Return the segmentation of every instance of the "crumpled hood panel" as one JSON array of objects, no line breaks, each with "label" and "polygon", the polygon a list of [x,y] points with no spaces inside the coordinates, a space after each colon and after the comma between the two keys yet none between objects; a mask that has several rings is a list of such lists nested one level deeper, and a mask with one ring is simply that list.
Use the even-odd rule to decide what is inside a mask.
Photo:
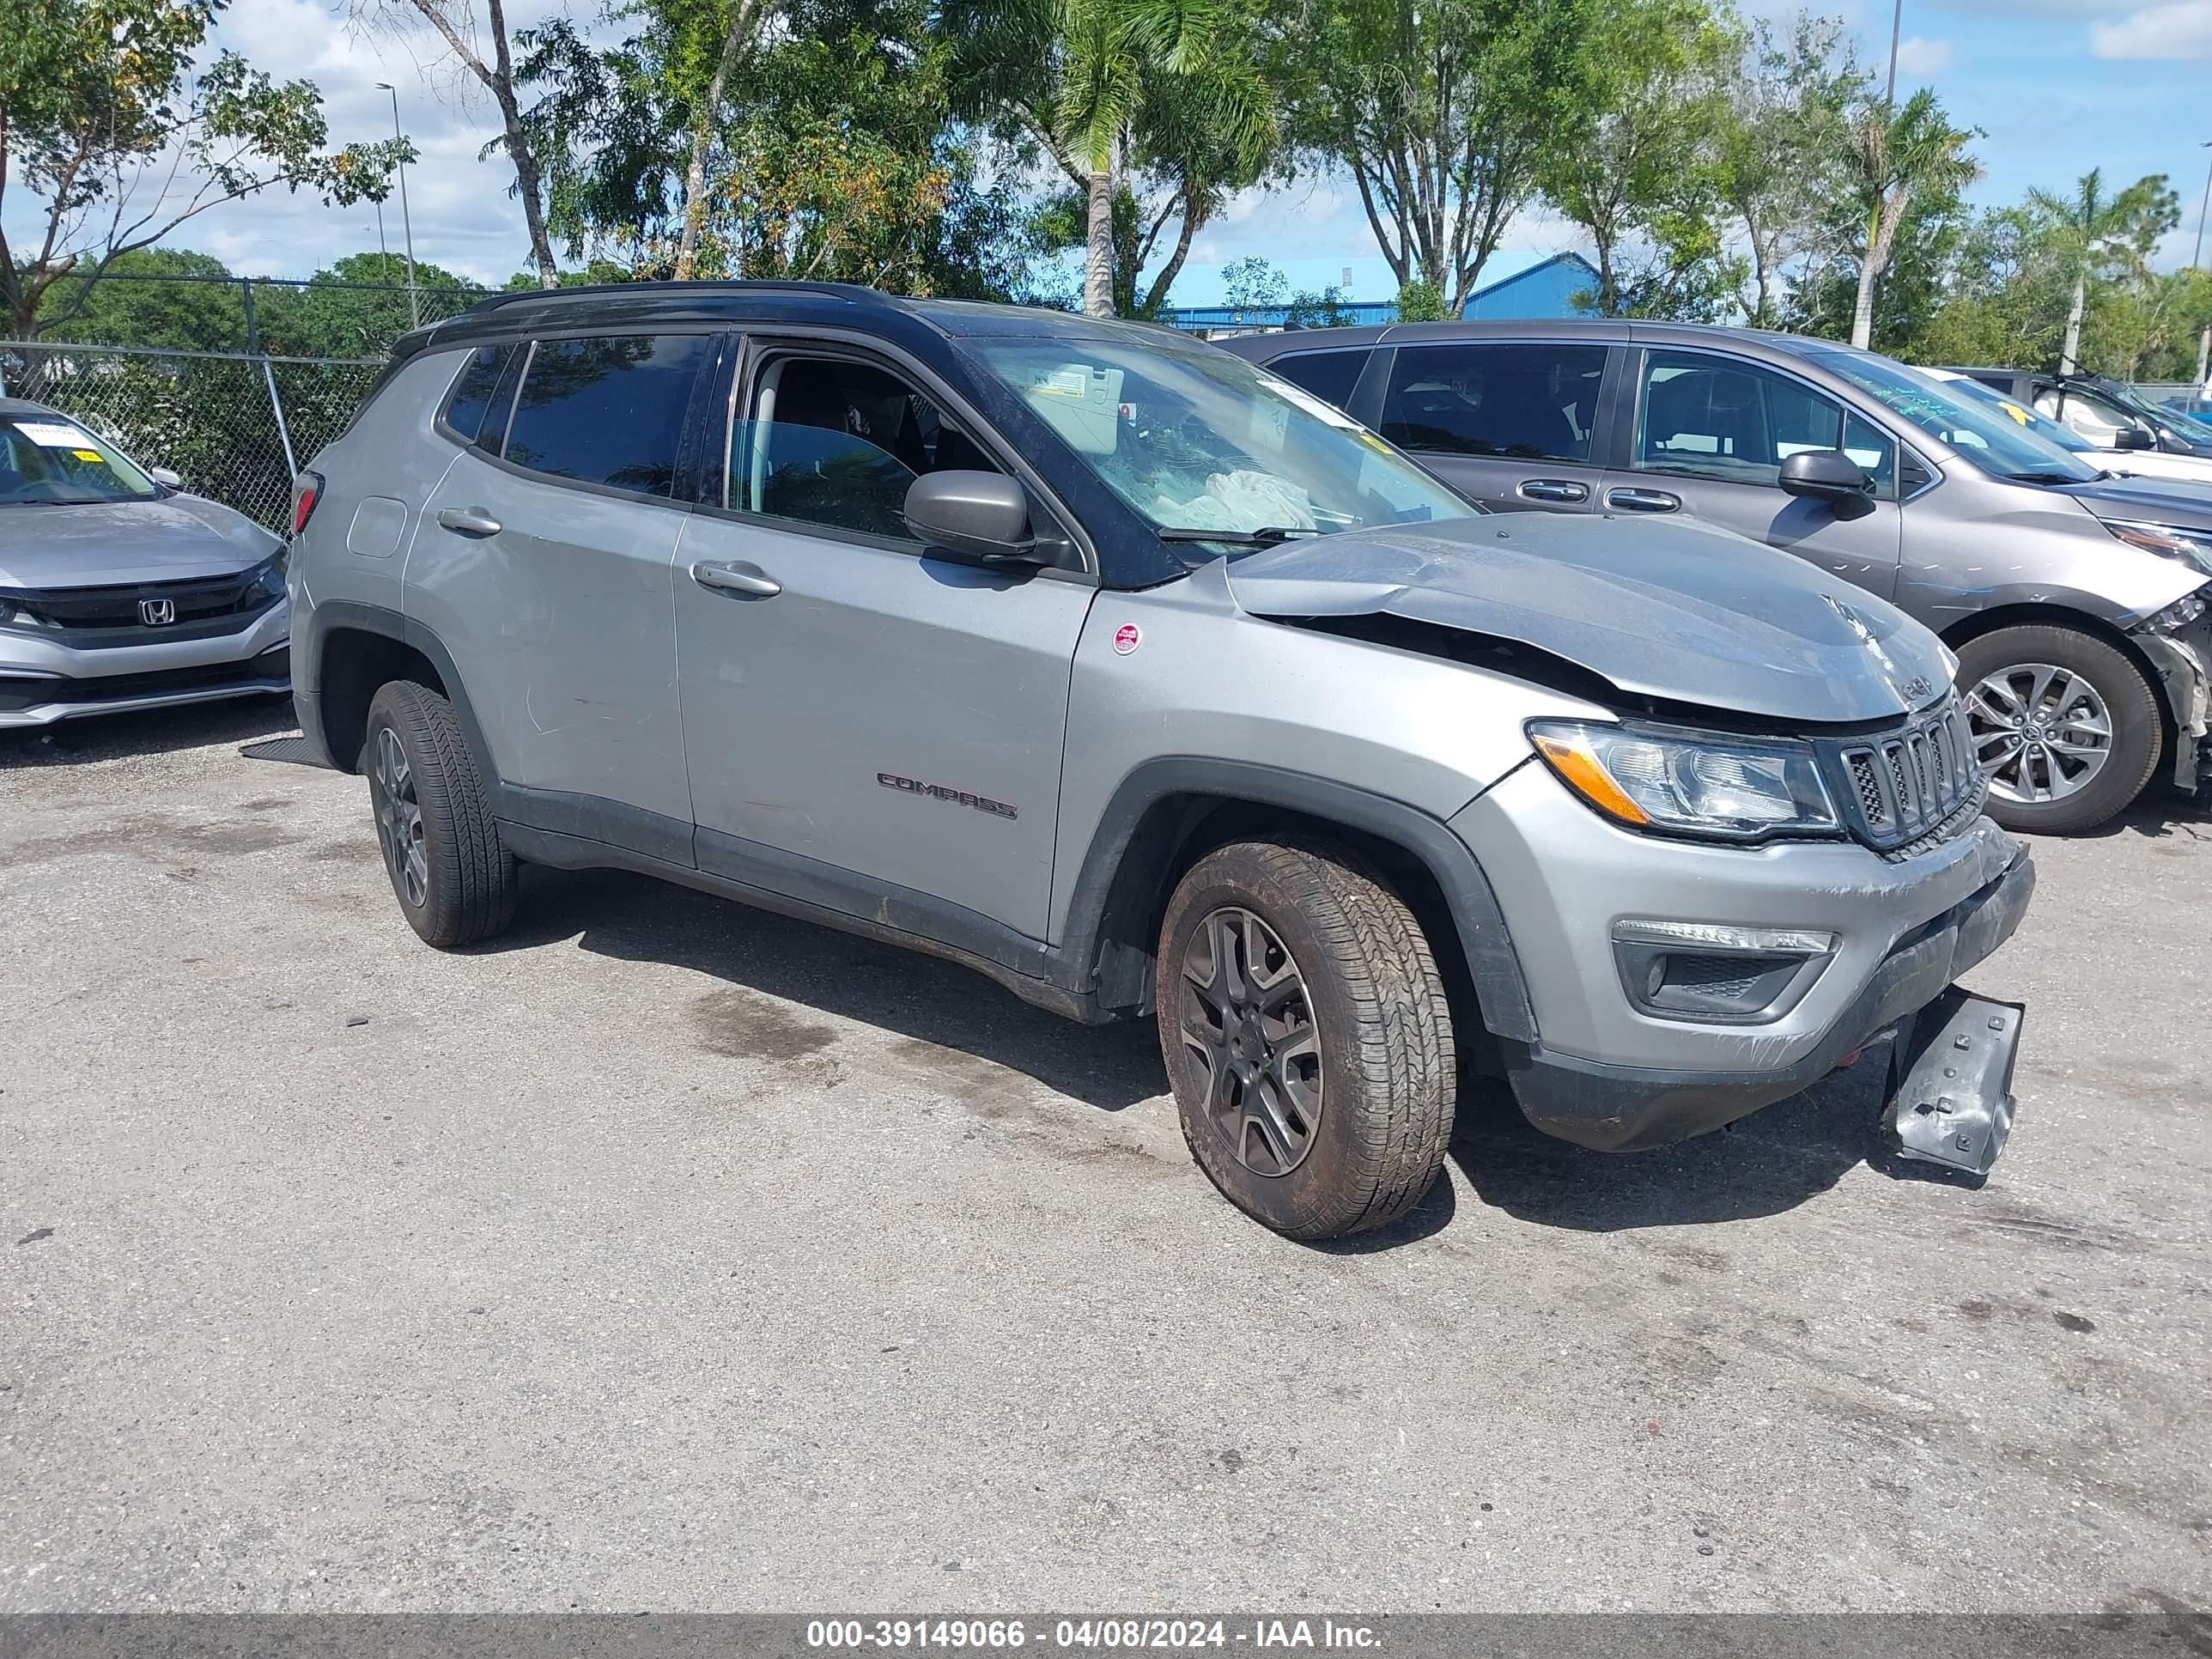
[{"label": "crumpled hood panel", "polygon": [[1227,572],[1237,602],[1253,615],[1281,618],[1346,617],[1379,613],[1525,644],[1595,672],[1625,693],[1789,720],[1859,723],[1898,716],[1936,702],[1950,682],[1948,654],[1931,633],[1879,598],[1826,575],[1806,562],[1698,521],[1528,514],[1487,516],[1300,540],[1235,559]]},{"label": "crumpled hood panel", "polygon": [[78,505],[20,504],[0,506],[0,586],[25,589],[120,585],[216,576],[243,571],[269,557],[282,544],[277,538],[230,508],[188,495],[155,500]]}]

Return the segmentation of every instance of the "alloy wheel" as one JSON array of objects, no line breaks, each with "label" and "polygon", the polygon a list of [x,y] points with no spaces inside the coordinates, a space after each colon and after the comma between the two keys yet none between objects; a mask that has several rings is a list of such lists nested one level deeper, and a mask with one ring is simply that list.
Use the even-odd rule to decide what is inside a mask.
[{"label": "alloy wheel", "polygon": [[409,907],[421,908],[428,897],[428,867],[423,820],[404,746],[398,733],[388,726],[378,728],[370,773],[372,803],[381,849],[390,874]]},{"label": "alloy wheel", "polygon": [[1323,1058],[1303,971],[1274,930],[1255,913],[1234,906],[1214,909],[1200,922],[1183,955],[1176,1016],[1182,1045],[1202,1070],[1205,1112],[1244,1168],[1262,1177],[1287,1175],[1306,1158],[1319,1131],[1323,1097]]},{"label": "alloy wheel", "polygon": [[2113,750],[2112,721],[2103,697],[2087,679],[2072,670],[2043,663],[2021,663],[2005,667],[1984,677],[1967,695],[1966,706],[1976,756],[1996,796],[2012,803],[2033,805],[2064,799],[2087,787],[2104,769]]}]

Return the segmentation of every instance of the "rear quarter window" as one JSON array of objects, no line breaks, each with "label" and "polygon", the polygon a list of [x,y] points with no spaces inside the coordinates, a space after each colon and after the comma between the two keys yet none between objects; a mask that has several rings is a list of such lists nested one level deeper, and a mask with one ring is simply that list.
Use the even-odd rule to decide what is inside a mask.
[{"label": "rear quarter window", "polygon": [[511,400],[512,380],[509,373],[520,348],[514,342],[482,346],[471,352],[467,362],[453,382],[440,416],[454,435],[471,444],[483,444],[496,452],[504,432],[504,407],[487,441],[484,433],[489,413],[500,404],[500,395],[503,387]]}]

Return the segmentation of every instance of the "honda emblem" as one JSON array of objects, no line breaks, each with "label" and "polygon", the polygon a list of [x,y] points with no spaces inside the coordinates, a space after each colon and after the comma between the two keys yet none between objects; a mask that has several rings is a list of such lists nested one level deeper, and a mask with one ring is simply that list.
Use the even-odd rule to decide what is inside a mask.
[{"label": "honda emblem", "polygon": [[173,600],[166,598],[141,599],[138,603],[138,609],[143,623],[149,626],[158,626],[173,623],[175,620],[175,608]]}]

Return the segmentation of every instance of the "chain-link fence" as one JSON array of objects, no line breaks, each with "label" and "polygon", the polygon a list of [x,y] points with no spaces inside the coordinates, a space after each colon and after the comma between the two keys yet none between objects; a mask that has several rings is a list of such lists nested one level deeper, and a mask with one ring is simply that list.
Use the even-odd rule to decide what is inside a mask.
[{"label": "chain-link fence", "polygon": [[190,491],[224,503],[279,533],[289,532],[287,516],[292,478],[301,465],[343,431],[382,367],[379,359],[315,359],[53,343],[0,342],[0,395],[25,398],[64,412],[146,466],[174,470]]},{"label": "chain-link fence", "polygon": [[218,501],[284,534],[292,477],[301,465],[343,430],[380,372],[392,342],[413,327],[455,315],[485,296],[483,289],[210,276],[108,275],[73,292],[67,278],[50,290],[40,317],[53,320],[33,341],[0,341],[0,395],[38,402],[70,416],[142,463],[177,471],[189,491]]}]

